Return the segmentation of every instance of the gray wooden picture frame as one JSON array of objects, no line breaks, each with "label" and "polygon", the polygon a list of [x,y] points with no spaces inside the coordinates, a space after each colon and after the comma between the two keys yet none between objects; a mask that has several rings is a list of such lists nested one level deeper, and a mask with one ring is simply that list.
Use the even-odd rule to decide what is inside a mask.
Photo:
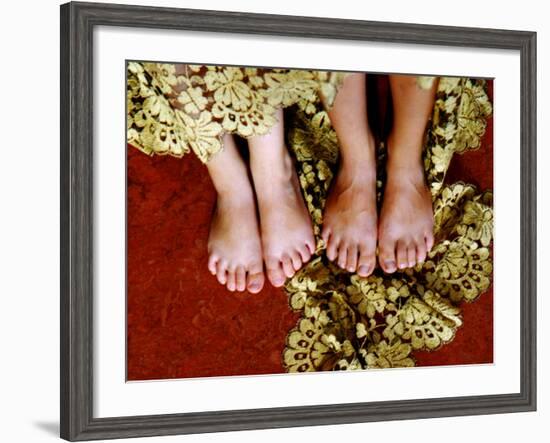
[{"label": "gray wooden picture frame", "polygon": [[[61,166],[60,198],[61,236],[61,437],[70,441],[318,425],[530,411],[536,410],[536,33],[532,32],[334,19],[88,3],[68,3],[61,6]],[[109,26],[222,32],[385,42],[519,50],[521,62],[521,166],[521,267],[520,271],[521,335],[521,393],[492,395],[277,408],[101,418],[93,416],[93,183],[93,93],[93,29],[99,25]]]}]

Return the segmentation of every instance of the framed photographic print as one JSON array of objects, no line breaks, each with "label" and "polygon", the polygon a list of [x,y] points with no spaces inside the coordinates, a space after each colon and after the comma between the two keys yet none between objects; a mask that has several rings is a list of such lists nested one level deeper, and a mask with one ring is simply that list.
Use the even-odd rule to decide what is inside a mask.
[{"label": "framed photographic print", "polygon": [[70,441],[528,411],[536,409],[536,58],[536,34],[532,32],[87,3],[68,3],[61,8],[61,436]]}]

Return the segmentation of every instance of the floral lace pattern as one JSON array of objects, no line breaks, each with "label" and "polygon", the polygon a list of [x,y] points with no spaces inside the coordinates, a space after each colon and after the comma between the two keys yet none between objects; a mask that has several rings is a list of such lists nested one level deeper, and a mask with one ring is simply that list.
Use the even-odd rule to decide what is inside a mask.
[{"label": "floral lace pattern", "polygon": [[222,149],[221,135],[225,132],[235,133],[244,137],[266,134],[276,121],[275,110],[279,107],[287,107],[297,103],[306,108],[317,101],[321,101],[327,106],[331,106],[338,88],[345,74],[285,69],[269,69],[129,62],[128,66],[127,133],[128,142],[147,154],[168,154],[180,157],[192,150],[204,163]]},{"label": "floral lace pattern", "polygon": [[[492,108],[485,90],[485,81],[462,78],[440,78],[432,120],[426,137],[425,168],[433,199],[436,244],[423,264],[389,276],[378,270],[366,279],[342,270],[324,257],[322,241],[318,241],[317,256],[285,284],[291,307],[302,314],[302,318],[289,335],[283,355],[284,366],[291,372],[330,370],[347,370],[415,366],[414,350],[436,350],[453,340],[457,329],[462,325],[460,301],[472,302],[490,287],[492,274],[491,245],[493,230],[492,192],[478,193],[474,187],[465,183],[444,184],[445,173],[454,154],[478,148]],[[299,175],[306,202],[315,224],[315,232],[318,238],[327,191],[337,166],[338,146],[336,135],[322,106],[307,110],[291,108],[294,115],[289,119],[288,139],[297,161]],[[385,150],[382,144],[379,148],[379,166],[385,161]],[[379,167],[379,189],[384,183],[383,168]]]},{"label": "floral lace pattern", "polygon": [[[483,80],[440,77],[432,119],[426,137],[424,163],[427,179],[433,196],[435,245],[424,264],[389,276],[378,270],[366,279],[342,270],[327,260],[320,235],[323,209],[330,184],[338,165],[338,139],[327,114],[345,74],[327,72],[144,63],[128,63],[128,142],[147,154],[167,154],[180,157],[192,151],[205,163],[222,148],[221,135],[224,131],[236,133],[244,137],[265,134],[275,122],[274,112],[277,107],[287,107],[288,123],[285,128],[288,145],[294,156],[304,198],[313,221],[317,244],[316,256],[285,285],[291,308],[301,313],[302,317],[294,329],[289,332],[282,358],[285,368],[291,372],[330,370],[348,370],[415,366],[414,350],[436,350],[453,339],[457,329],[462,325],[460,301],[472,302],[490,287],[492,274],[491,247],[493,232],[492,191],[480,193],[472,186],[464,183],[444,184],[445,175],[453,155],[478,148],[492,109]],[[384,181],[385,146],[381,143],[379,150],[380,175],[377,184],[381,191]],[[419,87],[428,88],[433,84],[433,77],[418,77]]]}]

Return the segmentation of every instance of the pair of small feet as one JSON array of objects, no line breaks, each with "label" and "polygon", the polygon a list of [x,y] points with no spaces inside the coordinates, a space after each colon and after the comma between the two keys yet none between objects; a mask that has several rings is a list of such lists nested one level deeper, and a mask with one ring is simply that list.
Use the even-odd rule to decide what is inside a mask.
[{"label": "pair of small feet", "polygon": [[218,193],[216,208],[211,224],[208,244],[209,256],[208,267],[211,273],[216,276],[220,284],[225,285],[229,291],[247,291],[251,293],[259,293],[265,284],[265,273],[273,286],[280,287],[309,261],[315,250],[315,243],[311,219],[303,200],[298,180],[292,160],[285,147],[281,152],[281,161],[267,166],[272,166],[269,171],[262,169],[263,165],[251,165],[254,179],[254,191],[249,181],[241,182],[238,188],[222,194]]},{"label": "pair of small feet", "polygon": [[[378,221],[376,206],[376,174],[373,163],[343,163],[327,201],[322,236],[327,248],[327,257],[347,271],[366,277],[372,273],[377,263],[387,274],[413,266],[424,261],[433,244],[433,219],[430,193],[425,183],[422,166],[405,167],[389,162],[387,170],[388,176],[381,213]],[[257,203],[251,186],[241,186],[240,191],[219,194],[209,236],[209,271],[230,291],[260,292],[265,283],[264,264],[267,277],[273,286],[280,287],[309,261],[314,251],[315,244],[310,217],[305,207],[291,160],[288,155],[284,157],[285,167],[265,184],[260,181],[256,187]]]},{"label": "pair of small feet", "polygon": [[367,161],[343,161],[326,203],[322,236],[326,246],[327,257],[343,269],[357,274],[362,277],[368,277],[375,269],[377,263],[385,273],[389,273],[412,267],[424,261],[433,244],[433,216],[430,192],[425,183],[424,172],[420,161],[402,165],[398,162],[389,160],[387,166],[387,179],[379,221],[377,216],[376,195],[376,173],[373,156]]},{"label": "pair of small feet", "polygon": [[[370,275],[378,263],[385,272],[390,273],[413,266],[424,261],[433,244],[433,217],[430,193],[425,182],[422,155],[424,135],[435,97],[436,81],[430,89],[421,89],[415,76],[389,75],[393,107],[393,124],[388,140],[387,178],[381,210],[378,218],[376,200],[376,169],[374,140],[368,124],[365,73],[347,74],[329,113],[331,122],[338,136],[341,155],[341,166],[325,206],[322,237],[326,245],[328,258],[344,269],[364,277]],[[277,122],[265,136],[249,138],[250,166],[254,184],[254,191],[248,179],[243,185],[242,178],[248,175],[233,146],[234,142],[228,137],[225,150],[215,156],[216,164],[208,167],[218,194],[226,192],[227,196],[219,196],[209,240],[209,268],[228,289],[258,292],[264,284],[263,264],[273,286],[280,286],[306,263],[313,253],[314,241],[311,220],[304,204],[295,170],[284,143],[283,110],[277,109]],[[259,223],[256,216],[256,200]]]}]

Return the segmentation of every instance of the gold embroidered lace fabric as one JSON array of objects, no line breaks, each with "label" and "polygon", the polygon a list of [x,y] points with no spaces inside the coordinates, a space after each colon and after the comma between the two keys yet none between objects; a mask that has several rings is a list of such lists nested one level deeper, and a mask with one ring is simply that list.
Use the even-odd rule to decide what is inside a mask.
[{"label": "gold embroidered lace fabric", "polygon": [[[492,111],[483,80],[442,77],[439,82],[433,114],[426,138],[425,157],[425,172],[433,196],[435,245],[425,263],[414,268],[388,275],[378,269],[366,279],[344,271],[327,260],[320,240],[317,256],[285,284],[291,307],[302,313],[302,318],[288,336],[283,361],[288,371],[344,370],[414,366],[413,350],[436,350],[453,339],[456,331],[462,324],[460,302],[472,302],[490,286],[492,273],[491,245],[493,230],[492,191],[478,193],[474,186],[462,183],[444,184],[444,178],[453,155],[478,148],[486,127],[486,120]],[[296,156],[302,189],[319,238],[323,207],[329,186],[337,167],[338,141],[325,110],[317,103],[315,110],[292,109],[291,126],[288,130],[289,144]],[[383,190],[385,151],[383,145],[379,146],[378,189]]]},{"label": "gold embroidered lace fabric", "polygon": [[267,69],[177,64],[141,63],[129,62],[127,73],[127,138],[129,143],[148,154],[168,154],[180,157],[192,150],[204,163],[222,149],[221,135],[225,132],[235,133],[243,137],[266,134],[276,121],[275,112],[277,108],[297,104],[304,109],[320,100],[328,107],[332,104],[338,87],[346,74],[334,72],[281,69]]},{"label": "gold embroidered lace fabric", "polygon": [[[294,329],[288,333],[282,362],[289,372],[340,370],[415,366],[413,351],[418,350],[436,350],[453,339],[462,322],[460,302],[474,302],[490,286],[492,275],[491,245],[493,233],[492,191],[478,192],[474,186],[460,182],[449,184],[444,181],[452,156],[479,148],[492,108],[482,79],[440,77],[432,118],[426,136],[424,162],[427,180],[433,197],[435,245],[424,264],[388,276],[378,269],[366,279],[342,270],[327,260],[319,234],[326,195],[338,164],[338,140],[327,113],[345,74],[326,72],[141,63],[128,63],[128,143],[148,154],[168,154],[180,157],[192,151],[204,162],[221,149],[221,134],[226,131],[246,136],[265,134],[275,122],[274,109],[287,106],[286,131],[288,146],[294,156],[304,198],[313,220],[317,244],[317,255],[285,285],[291,308],[301,313],[301,318]],[[385,147],[379,146],[379,199],[384,183]],[[434,78],[418,77],[418,86],[430,88]]]}]

